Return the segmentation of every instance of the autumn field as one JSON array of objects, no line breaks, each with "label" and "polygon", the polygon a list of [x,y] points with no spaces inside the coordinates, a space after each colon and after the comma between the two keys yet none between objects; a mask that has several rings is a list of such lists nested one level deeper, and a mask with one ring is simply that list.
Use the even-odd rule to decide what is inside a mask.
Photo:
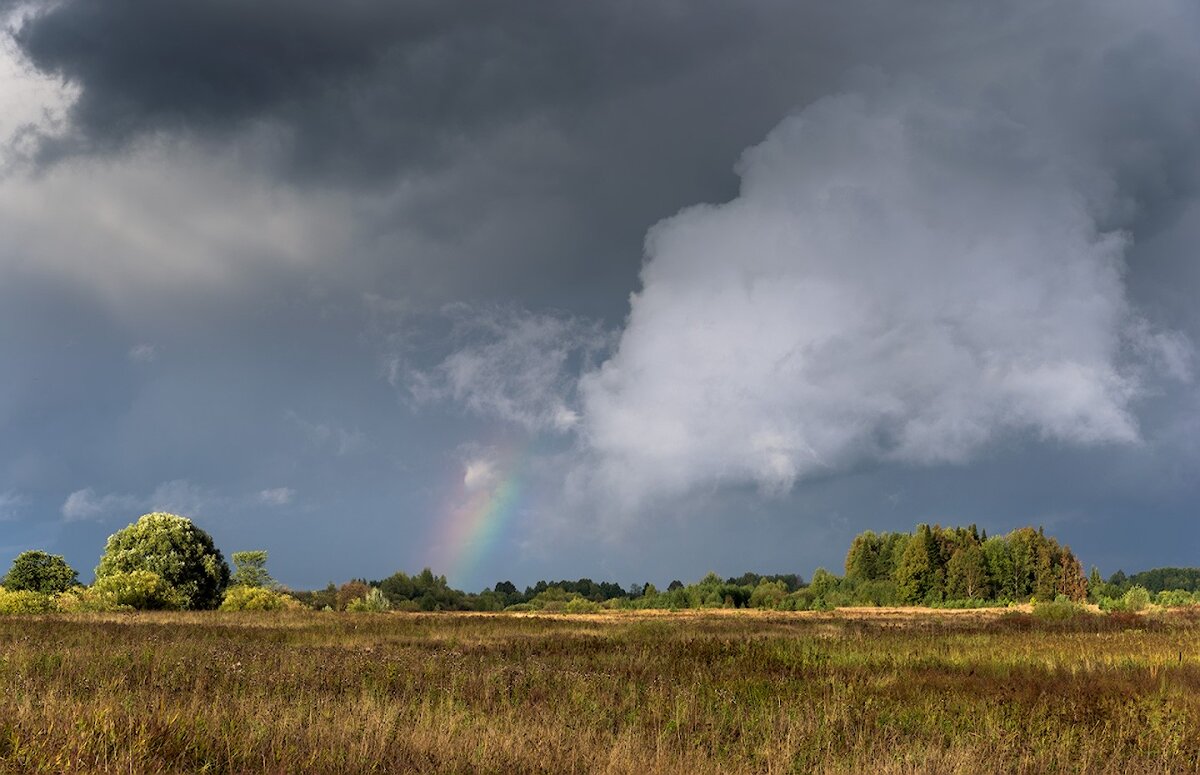
[{"label": "autumn field", "polygon": [[1200,772],[1200,617],[1185,610],[1149,614],[1086,614],[1056,623],[1019,611],[932,611],[860,609],[831,612],[608,612],[585,616],[500,614],[182,613],[66,614],[0,618],[0,772],[480,772],[728,773],[733,772]]}]

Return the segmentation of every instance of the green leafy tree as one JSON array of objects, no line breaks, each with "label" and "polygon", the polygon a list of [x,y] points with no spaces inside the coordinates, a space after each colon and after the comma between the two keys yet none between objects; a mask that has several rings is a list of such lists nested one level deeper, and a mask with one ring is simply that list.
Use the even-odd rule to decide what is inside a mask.
[{"label": "green leafy tree", "polygon": [[789,593],[787,586],[784,581],[769,581],[764,579],[755,587],[749,599],[749,606],[755,608],[767,608],[774,609],[779,608],[783,601]]},{"label": "green leafy tree", "polygon": [[999,536],[994,536],[984,541],[983,548],[987,563],[989,576],[993,584],[993,593],[1000,598],[1016,599],[1019,595],[1015,590],[1017,585],[1016,578],[1016,572],[1011,547],[1005,539]]},{"label": "green leafy tree", "polygon": [[911,537],[908,533],[886,532],[880,535],[879,552],[876,567],[876,579],[891,581],[894,577],[895,569]]},{"label": "green leafy tree", "polygon": [[817,568],[814,572],[810,581],[809,588],[814,596],[818,598],[825,598],[838,589],[839,584],[839,580],[835,575],[823,568]]},{"label": "green leafy tree", "polygon": [[1036,592],[1037,547],[1039,536],[1038,532],[1029,527],[1024,527],[1010,532],[1004,539],[1009,544],[1012,561],[1012,570],[1010,595],[1013,600],[1027,599]]},{"label": "green leafy tree", "polygon": [[97,582],[116,574],[146,571],[153,573],[178,593],[182,609],[214,609],[220,605],[230,577],[229,568],[210,535],[193,524],[189,519],[172,514],[156,512],[142,516],[138,521],[110,536],[96,573]]},{"label": "green leafy tree", "polygon": [[496,584],[493,589],[496,594],[499,595],[504,605],[509,605],[520,601],[520,593],[514,584],[510,581],[506,580]]},{"label": "green leafy tree", "polygon": [[231,557],[236,569],[231,578],[231,585],[236,586],[256,588],[261,587],[272,588],[277,584],[267,571],[266,566],[268,552],[264,550],[253,550],[249,551],[234,552]]},{"label": "green leafy tree", "polygon": [[935,575],[937,568],[935,564],[936,546],[929,526],[923,524],[918,527],[917,535],[907,543],[895,570],[894,577],[900,602],[914,604],[923,602],[934,589]]},{"label": "green leafy tree", "polygon": [[1088,589],[1089,599],[1094,602],[1098,599],[1104,583],[1098,568],[1093,565],[1088,578]]},{"label": "green leafy tree", "polygon": [[970,544],[954,551],[947,565],[947,593],[949,597],[974,599],[990,597],[987,568],[987,559],[981,546],[977,544]]},{"label": "green leafy tree", "polygon": [[854,581],[870,581],[880,577],[879,571],[881,542],[880,537],[871,531],[866,531],[855,536],[848,551],[845,563],[845,578]]},{"label": "green leafy tree", "polygon": [[77,572],[66,563],[62,556],[48,554],[41,551],[27,551],[17,556],[3,582],[2,586],[11,591],[31,591],[46,594],[54,594],[62,592],[78,584]]}]

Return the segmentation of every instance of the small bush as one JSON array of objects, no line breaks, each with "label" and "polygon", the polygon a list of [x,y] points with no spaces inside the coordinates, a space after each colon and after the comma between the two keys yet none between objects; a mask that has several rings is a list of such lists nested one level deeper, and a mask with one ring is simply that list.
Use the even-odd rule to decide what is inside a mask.
[{"label": "small bush", "polygon": [[239,585],[228,588],[219,610],[228,611],[276,611],[285,609],[285,596],[266,587]]},{"label": "small bush", "polygon": [[556,611],[563,611],[566,603],[575,598],[579,597],[578,593],[569,593],[559,586],[551,586],[533,597],[529,602],[535,610]]},{"label": "small bush", "polygon": [[384,593],[378,588],[372,586],[365,596],[351,600],[347,606],[346,610],[352,612],[382,613],[391,610],[391,605]]},{"label": "small bush", "polygon": [[578,597],[567,602],[564,609],[566,613],[573,614],[593,613],[601,609],[600,604],[582,597]]},{"label": "small bush", "polygon": [[503,610],[506,612],[529,612],[535,610],[533,605],[529,603],[519,603],[508,606]]},{"label": "small bush", "polygon": [[1033,607],[1033,615],[1043,621],[1054,622],[1069,621],[1086,612],[1084,608],[1064,595],[1058,595],[1054,601],[1037,601]]},{"label": "small bush", "polygon": [[1168,608],[1187,607],[1195,604],[1195,599],[1192,593],[1185,590],[1171,590],[1158,593],[1155,601],[1157,605]]},{"label": "small bush", "polygon": [[114,572],[98,579],[91,589],[92,593],[100,600],[109,605],[124,606],[139,610],[175,610],[184,608],[189,600],[155,572],[143,570],[134,570],[127,572]]},{"label": "small bush", "polygon": [[1148,590],[1141,586],[1133,586],[1123,595],[1122,599],[1128,611],[1135,612],[1143,610],[1150,604],[1151,596]]},{"label": "small bush", "polygon": [[54,597],[54,605],[58,611],[67,613],[88,612],[112,612],[133,610],[130,606],[118,604],[112,597],[99,594],[93,589],[77,586]]},{"label": "small bush", "polygon": [[340,611],[351,610],[350,606],[354,603],[366,597],[370,592],[370,588],[365,582],[358,580],[353,580],[344,584],[337,589],[335,608]]},{"label": "small bush", "polygon": [[6,590],[0,586],[0,615],[31,614],[38,614],[50,612],[54,610],[53,598],[49,595],[29,590]]}]

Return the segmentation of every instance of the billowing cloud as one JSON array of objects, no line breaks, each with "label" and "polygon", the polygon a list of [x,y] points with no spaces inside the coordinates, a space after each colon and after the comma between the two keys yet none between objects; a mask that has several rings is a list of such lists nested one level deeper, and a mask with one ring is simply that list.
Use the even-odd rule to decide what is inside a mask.
[{"label": "billowing cloud", "polygon": [[1189,346],[1177,333],[1154,331],[1128,302],[1123,279],[1129,233],[1103,230],[1114,192],[1087,186],[1112,183],[1116,172],[1100,167],[993,105],[905,83],[821,100],[783,123],[741,158],[741,195],[725,205],[693,207],[657,225],[649,234],[643,280],[615,355],[581,384],[585,441],[610,484],[632,495],[685,491],[699,484],[753,482],[768,490],[787,490],[798,478],[875,459],[913,463],[963,462],[1003,435],[1028,432],[1045,439],[1083,445],[1139,441],[1133,409],[1148,360],[1175,377],[1187,377]]}]

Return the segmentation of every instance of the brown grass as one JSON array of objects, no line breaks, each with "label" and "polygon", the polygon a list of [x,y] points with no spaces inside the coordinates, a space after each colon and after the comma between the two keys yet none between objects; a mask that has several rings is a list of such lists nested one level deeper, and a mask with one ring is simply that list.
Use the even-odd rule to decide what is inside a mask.
[{"label": "brown grass", "polygon": [[991,610],[933,612],[910,609],[865,609],[830,613],[710,612],[621,612],[574,616],[447,614],[348,615],[331,613],[68,615],[0,619],[0,772],[605,772],[609,773],[850,772],[1199,772],[1200,762],[1200,619],[1188,614],[1087,616],[1054,625],[1025,614]]}]

